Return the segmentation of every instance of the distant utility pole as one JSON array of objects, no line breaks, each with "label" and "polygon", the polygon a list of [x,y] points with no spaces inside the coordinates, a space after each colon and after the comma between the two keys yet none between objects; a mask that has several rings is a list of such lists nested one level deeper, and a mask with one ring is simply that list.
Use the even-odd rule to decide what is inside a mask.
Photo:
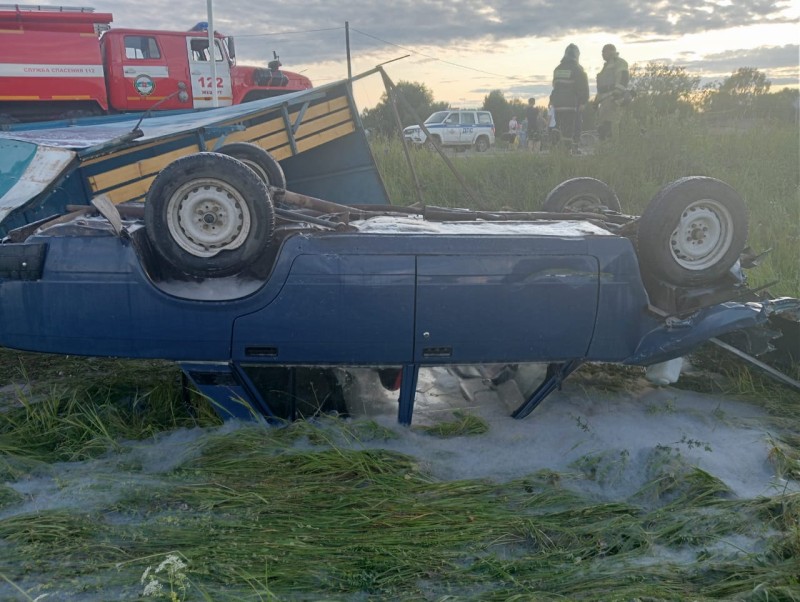
[{"label": "distant utility pole", "polygon": [[347,20],[345,23],[346,45],[347,68],[348,76],[348,80],[352,79],[351,59],[350,48],[349,23]]},{"label": "distant utility pole", "polygon": [[208,37],[209,43],[208,49],[209,57],[209,61],[211,61],[212,91],[213,107],[218,107],[219,105],[217,85],[217,73],[214,30],[213,11],[212,0],[207,0]]}]

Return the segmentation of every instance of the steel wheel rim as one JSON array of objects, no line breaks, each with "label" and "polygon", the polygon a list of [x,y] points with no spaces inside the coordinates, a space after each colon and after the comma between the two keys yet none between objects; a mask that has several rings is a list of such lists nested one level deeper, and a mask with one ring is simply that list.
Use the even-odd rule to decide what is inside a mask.
[{"label": "steel wheel rim", "polygon": [[569,199],[564,205],[564,210],[568,212],[583,212],[597,210],[603,205],[599,197],[587,194],[582,194]]},{"label": "steel wheel rim", "polygon": [[256,174],[266,185],[270,186],[270,181],[269,176],[265,169],[258,162],[242,158],[238,158],[238,160],[245,164],[249,168],[256,173]]},{"label": "steel wheel rim", "polygon": [[678,226],[670,235],[670,249],[673,257],[677,264],[686,269],[694,271],[705,270],[715,265],[729,250],[733,242],[734,230],[732,216],[724,205],[712,199],[702,199],[689,204],[682,212]]},{"label": "steel wheel rim", "polygon": [[167,208],[167,225],[169,233],[177,245],[190,254],[199,257],[211,257],[223,250],[233,250],[243,245],[251,230],[251,217],[246,202],[237,189],[219,179],[204,178],[188,182],[180,187],[170,198]]}]

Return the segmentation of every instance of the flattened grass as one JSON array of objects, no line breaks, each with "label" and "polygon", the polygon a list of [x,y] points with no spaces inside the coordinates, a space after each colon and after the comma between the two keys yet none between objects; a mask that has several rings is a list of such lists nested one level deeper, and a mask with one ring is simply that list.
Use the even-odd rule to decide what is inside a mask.
[{"label": "flattened grass", "polygon": [[[641,494],[626,502],[597,501],[577,493],[568,485],[575,476],[544,472],[505,483],[472,480],[441,482],[429,476],[414,458],[382,449],[360,449],[353,422],[300,422],[278,429],[255,425],[211,430],[194,442],[200,453],[160,476],[158,486],[137,489],[89,513],[66,509],[13,513],[22,503],[13,499],[0,519],[0,573],[33,595],[58,582],[62,594],[73,591],[114,592],[115,599],[137,599],[143,588],[137,581],[146,568],[177,552],[185,561],[187,599],[431,599],[499,600],[562,597],[573,599],[728,599],[732,597],[790,599],[799,584],[796,570],[798,493],[755,500],[733,500],[714,477],[683,466],[665,451],[668,461],[654,462],[651,478]],[[371,440],[376,428],[370,425],[363,430]]]}]

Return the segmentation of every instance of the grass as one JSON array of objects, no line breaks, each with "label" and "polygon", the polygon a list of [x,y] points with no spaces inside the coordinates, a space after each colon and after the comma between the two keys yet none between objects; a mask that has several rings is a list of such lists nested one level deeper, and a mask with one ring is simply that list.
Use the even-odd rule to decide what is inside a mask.
[{"label": "grass", "polygon": [[[37,443],[3,452],[3,457],[33,457],[36,465],[5,476],[10,485],[50,474],[65,495],[76,490],[77,473],[56,477],[57,462],[67,460],[95,477],[111,466],[118,486],[116,495],[97,500],[90,487],[84,494],[94,502],[77,508],[44,507],[26,511],[25,499],[8,488],[0,516],[0,574],[31,598],[44,594],[137,600],[149,584],[151,593],[180,600],[411,599],[467,600],[594,599],[758,599],[797,600],[800,587],[795,561],[800,553],[800,494],[790,493],[749,500],[735,499],[718,479],[686,462],[681,453],[688,443],[653,448],[646,485],[628,500],[600,501],[578,493],[569,485],[577,479],[612,479],[617,466],[628,461],[625,452],[587,457],[579,468],[584,474],[539,473],[503,483],[476,480],[442,481],[433,478],[414,458],[384,449],[363,449],[361,443],[389,440],[393,435],[374,423],[334,420],[302,421],[277,429],[254,424],[233,429],[208,425],[202,427],[183,460],[149,473],[126,455],[128,436],[162,437],[192,424],[189,419],[153,421],[145,434],[136,425],[119,432],[117,412],[124,413],[131,402],[107,399],[95,407],[69,402],[65,408],[46,401],[16,410],[15,426]],[[33,429],[53,424],[55,415],[69,416],[71,426],[60,433],[59,446],[43,450]],[[434,435],[468,437],[488,426],[464,413]],[[74,453],[95,437],[104,444],[102,453]],[[147,478],[147,488],[135,485]],[[179,416],[177,409],[162,416]]]},{"label": "grass", "polygon": [[[21,495],[4,495],[6,512],[0,520],[0,572],[30,595],[79,593],[104,599],[137,599],[146,587],[139,579],[148,566],[156,567],[176,551],[184,560],[181,599],[308,599],[309,595],[337,599],[487,599],[534,599],[561,596],[576,599],[628,599],[646,597],[661,599],[797,599],[796,557],[800,551],[798,524],[800,496],[792,494],[753,500],[732,500],[718,480],[682,462],[679,449],[665,448],[654,453],[649,480],[637,497],[626,502],[600,503],[573,493],[566,486],[574,476],[546,473],[502,484],[474,481],[440,482],[426,474],[413,458],[386,451],[350,449],[360,441],[388,440],[388,434],[376,424],[329,421],[296,423],[280,430],[252,426],[231,431],[211,427],[195,444],[198,453],[168,471],[149,476],[156,481],[145,488],[128,488],[123,495],[83,512],[56,508],[24,513]],[[39,444],[15,451],[21,458],[32,454],[39,463],[5,477],[13,484],[40,475],[58,459],[80,460],[88,473],[96,463],[118,457],[119,479],[132,480],[142,467],[125,459],[125,440],[110,435],[113,426],[96,427],[97,414],[112,418],[129,406],[106,400],[97,408],[68,404],[71,427],[60,434],[59,452],[42,453]],[[23,434],[56,421],[41,415],[64,410],[62,406],[45,402],[14,419]],[[104,452],[75,455],[74,451],[99,434]],[[786,447],[780,443],[779,470],[786,474]],[[175,430],[177,422],[152,422],[153,429]],[[625,462],[624,455],[606,461]],[[135,428],[123,436],[142,434]],[[59,488],[71,489],[63,478]]]}]

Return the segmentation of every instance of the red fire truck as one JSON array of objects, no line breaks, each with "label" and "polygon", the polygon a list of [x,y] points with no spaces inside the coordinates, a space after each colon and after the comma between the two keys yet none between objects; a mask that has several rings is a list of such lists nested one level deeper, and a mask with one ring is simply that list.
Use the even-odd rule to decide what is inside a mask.
[{"label": "red fire truck", "polygon": [[276,53],[265,68],[236,65],[233,38],[215,33],[214,51],[210,54],[207,24],[200,23],[189,31],[158,31],[143,29],[111,29],[112,14],[94,12],[93,8],[14,5],[0,5],[0,123],[62,119],[151,109],[164,110],[196,109],[213,107],[215,86],[218,106],[240,103],[312,87],[308,77],[282,70]]}]

